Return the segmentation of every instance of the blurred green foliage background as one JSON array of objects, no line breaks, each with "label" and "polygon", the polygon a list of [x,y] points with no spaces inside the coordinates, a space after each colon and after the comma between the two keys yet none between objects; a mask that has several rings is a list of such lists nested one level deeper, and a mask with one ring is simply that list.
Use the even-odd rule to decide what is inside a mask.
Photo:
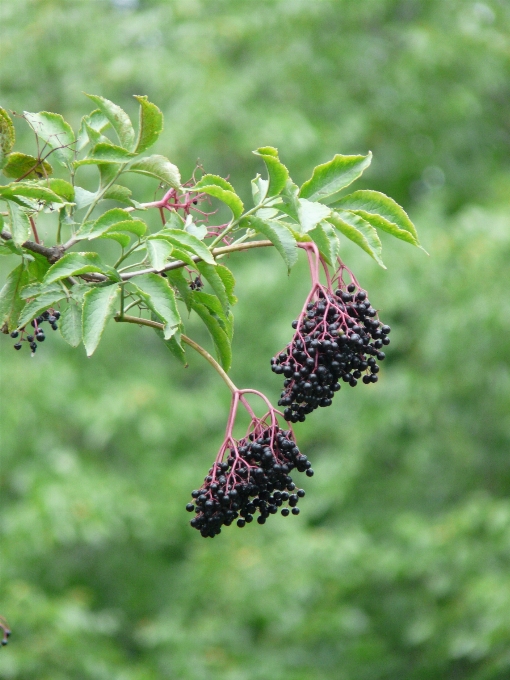
[{"label": "blurred green foliage background", "polygon": [[[134,114],[133,94],[147,94],[165,113],[165,132],[157,146],[189,176],[198,157],[208,171],[227,175],[245,198],[259,162],[249,151],[260,145],[276,145],[296,182],[305,180],[314,165],[339,153],[374,153],[375,161],[360,184],[389,193],[407,208],[431,257],[385,238],[386,272],[345,242],[341,252],[394,330],[379,384],[340,392],[333,405],[297,426],[297,437],[316,469],[299,517],[275,517],[264,527],[231,528],[211,542],[189,528],[184,505],[205,474],[222,440],[230,394],[198,355],[183,370],[148,329],[111,327],[92,360],[52,335],[32,360],[5,336],[0,344],[0,609],[14,629],[11,644],[0,653],[0,678],[18,680],[437,680],[507,680],[510,675],[510,333],[510,114],[510,4],[503,0],[85,0],[0,0],[0,103],[11,110],[57,110],[75,125],[91,107],[81,91],[105,95]],[[251,253],[229,259],[238,279],[233,378],[240,386],[262,389],[276,402],[281,381],[269,371],[269,357],[290,339],[290,323],[307,291],[308,277],[303,261],[288,278],[275,252]],[[150,199],[152,188],[144,182],[139,199]],[[195,324],[195,337],[207,340]]]}]

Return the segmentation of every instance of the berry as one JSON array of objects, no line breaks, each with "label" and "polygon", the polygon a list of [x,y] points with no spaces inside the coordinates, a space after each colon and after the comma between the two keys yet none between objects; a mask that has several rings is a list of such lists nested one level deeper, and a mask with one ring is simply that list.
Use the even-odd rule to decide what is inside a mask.
[{"label": "berry", "polygon": [[19,342],[15,344],[14,347],[15,350],[20,350],[22,346],[23,345]]},{"label": "berry", "polygon": [[[265,420],[255,421],[247,436],[239,440],[227,439],[228,446],[224,444],[223,455],[226,460],[214,463],[201,488],[193,491],[191,495],[195,502],[187,505],[186,510],[196,513],[190,524],[205,537],[213,537],[220,533],[222,526],[230,526],[235,520],[238,527],[242,528],[247,523],[251,523],[256,515],[258,524],[265,524],[269,517],[277,513],[280,506],[282,516],[287,516],[305,494],[302,488],[291,494],[297,488],[289,473],[295,470],[309,473],[311,468],[307,457],[302,455],[294,439],[292,431],[282,429],[273,421],[269,426]],[[284,503],[290,507],[281,507]]]},{"label": "berry", "polygon": [[295,330],[294,337],[284,350],[271,359],[271,370],[276,374],[284,374],[284,387],[278,404],[283,407],[284,418],[290,423],[303,422],[308,414],[318,408],[330,406],[335,393],[341,389],[341,381],[354,388],[361,379],[364,385],[374,382],[370,376],[379,371],[370,369],[376,362],[384,360],[385,354],[380,349],[389,342],[388,334],[391,327],[380,324],[375,310],[370,304],[366,291],[362,290],[354,283],[344,284],[342,276],[346,267],[342,264],[332,281],[337,285],[326,287],[316,282],[298,320],[294,320],[291,325]]},{"label": "berry", "polygon": [[18,331],[14,331],[10,333],[10,337],[14,339],[18,337],[19,336],[19,332]]}]

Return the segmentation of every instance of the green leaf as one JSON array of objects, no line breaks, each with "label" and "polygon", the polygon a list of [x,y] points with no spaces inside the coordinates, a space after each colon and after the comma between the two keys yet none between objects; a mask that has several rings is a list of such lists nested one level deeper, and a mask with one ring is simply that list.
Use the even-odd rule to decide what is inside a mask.
[{"label": "green leaf", "polygon": [[230,369],[232,358],[231,343],[228,336],[217,315],[212,312],[208,307],[192,297],[191,305],[193,310],[198,314],[206,326],[210,334],[214,344],[216,353],[220,364],[226,372]]},{"label": "green leaf", "polygon": [[54,155],[62,165],[66,165],[70,164],[74,157],[74,151],[72,147],[75,141],[74,133],[71,127],[60,114],[42,111],[44,112],[34,113],[24,112],[24,117],[32,127],[36,134],[54,150]]},{"label": "green leaf", "polygon": [[255,217],[249,217],[250,226],[270,240],[276,248],[284,260],[289,271],[296,262],[298,257],[296,240],[287,227],[274,220],[265,220]]},{"label": "green leaf", "polygon": [[68,203],[74,202],[75,194],[73,185],[65,180],[57,178],[51,178],[44,181],[44,185],[50,187],[48,188]]},{"label": "green leaf", "polygon": [[26,304],[18,321],[18,327],[23,327],[30,321],[46,310],[53,305],[66,297],[64,290],[60,287],[59,291],[54,290],[43,293],[30,302]]},{"label": "green leaf", "polygon": [[314,228],[330,215],[331,211],[329,207],[317,202],[313,202],[306,199],[298,199],[297,211],[299,223],[301,227],[301,233],[306,233]]},{"label": "green leaf", "polygon": [[88,143],[96,144],[101,141],[108,141],[108,138],[101,134],[110,124],[108,120],[100,110],[96,110],[87,115],[82,118],[81,125],[76,147],[78,151],[82,150]]},{"label": "green leaf", "polygon": [[340,243],[333,227],[329,223],[324,221],[312,230],[307,233],[317,245],[320,252],[330,266],[334,266],[340,247]]},{"label": "green leaf", "polygon": [[75,253],[69,253],[63,257],[50,267],[44,279],[43,283],[47,285],[58,280],[73,276],[89,273],[100,273],[104,274],[110,278],[118,280],[119,276],[116,270],[102,262],[98,254],[90,252],[77,252]]},{"label": "green leaf", "polygon": [[168,240],[155,237],[149,237],[146,242],[147,252],[152,267],[159,271],[163,269],[169,258],[172,253],[173,245]]},{"label": "green leaf", "polygon": [[32,184],[19,182],[15,182],[0,187],[0,197],[10,201],[19,196],[41,201],[48,202],[62,203],[62,199],[50,189],[45,186],[41,186],[37,184]]},{"label": "green leaf", "polygon": [[120,244],[122,248],[128,247],[130,243],[130,236],[126,233],[122,233],[113,231],[109,231],[98,237],[101,239],[108,239],[113,240]]},{"label": "green leaf", "polygon": [[27,268],[32,279],[34,279],[39,282],[43,281],[45,276],[51,265],[48,261],[44,256],[37,253],[31,252],[27,257],[28,263]]},{"label": "green leaf", "polygon": [[6,110],[0,107],[0,168],[4,167],[6,160],[7,155],[11,152],[15,142],[15,129],[12,121]]},{"label": "green leaf", "polygon": [[191,291],[189,287],[189,281],[184,274],[182,268],[172,270],[167,270],[166,275],[169,282],[178,292],[185,303],[189,312],[191,309]]},{"label": "green leaf", "polygon": [[21,297],[26,300],[27,298],[36,297],[40,295],[49,293],[54,294],[62,293],[64,289],[60,283],[54,283],[47,286],[39,282],[33,282],[25,286],[24,286],[20,293]]},{"label": "green leaf", "polygon": [[25,211],[17,205],[9,201],[8,206],[11,233],[13,242],[16,246],[21,247],[23,243],[29,240],[30,232],[30,224],[29,219]]},{"label": "green leaf", "polygon": [[73,164],[76,168],[85,165],[94,165],[99,163],[112,164],[119,164],[128,162],[137,155],[128,151],[122,147],[110,143],[100,142],[93,147],[87,157],[87,158],[77,161]]},{"label": "green leaf", "polygon": [[60,332],[64,340],[73,347],[77,347],[81,343],[83,335],[82,322],[82,309],[81,305],[73,300],[71,300],[62,311],[59,323]]},{"label": "green leaf", "polygon": [[185,220],[176,212],[172,211],[164,226],[165,229],[184,229],[185,224]]},{"label": "green leaf", "polygon": [[76,209],[79,210],[89,205],[96,199],[97,195],[95,192],[90,192],[79,186],[74,186],[75,194],[75,199]]},{"label": "green leaf", "polygon": [[266,196],[278,196],[284,188],[289,178],[289,173],[286,167],[280,162],[277,149],[273,147],[262,147],[253,152],[255,155],[259,155],[263,159],[267,169],[269,177],[269,189]]},{"label": "green leaf", "polygon": [[[0,255],[23,255],[23,251],[15,245],[11,238],[7,240],[0,240]],[[0,231],[3,226],[3,219],[0,215]]]},{"label": "green leaf", "polygon": [[90,98],[109,121],[114,129],[119,139],[121,146],[128,150],[132,150],[135,144],[135,132],[133,126],[129,117],[123,109],[109,100],[100,96],[87,94],[86,96]]},{"label": "green leaf", "polygon": [[191,252],[199,257],[204,261],[212,265],[217,265],[210,251],[204,243],[191,234],[179,229],[166,229],[166,228],[159,232],[158,231],[158,236],[167,238],[171,243],[178,247],[183,248]]},{"label": "green leaf", "polygon": [[144,235],[147,230],[147,225],[141,220],[133,218],[129,212],[120,208],[115,208],[106,212],[94,222],[92,224],[86,225],[78,232],[77,236],[91,240],[109,231],[120,232],[130,232],[140,237]]},{"label": "green leaf", "polygon": [[269,180],[265,180],[261,178],[260,174],[257,174],[255,178],[251,180],[251,184],[253,201],[255,206],[259,205],[266,197],[269,186]]},{"label": "green leaf", "polygon": [[181,184],[181,178],[178,168],[174,165],[166,158],[160,155],[153,155],[133,162],[126,171],[145,175],[153,177],[166,184],[176,189],[180,188]]},{"label": "green leaf", "polygon": [[181,343],[181,334],[179,330],[167,340],[165,340],[163,332],[159,329],[155,329],[156,333],[164,342],[167,347],[174,356],[176,358],[185,366],[187,366],[186,355]]},{"label": "green leaf", "polygon": [[0,328],[6,323],[9,333],[17,328],[17,322],[19,315],[25,304],[20,295],[20,291],[28,282],[28,273],[24,263],[20,263],[8,276],[6,282],[0,292]]},{"label": "green leaf", "polygon": [[380,192],[368,190],[360,190],[346,196],[336,203],[334,207],[354,212],[375,227],[387,232],[398,238],[416,246],[420,246],[416,229],[406,213],[393,199]]},{"label": "green leaf", "polygon": [[230,192],[235,193],[235,190],[231,184],[225,179],[217,175],[209,174],[205,174],[190,191],[200,191],[202,186],[217,186],[225,190]]},{"label": "green leaf", "polygon": [[[193,191],[199,191],[216,198],[220,200],[230,208],[236,220],[238,218],[243,214],[244,208],[242,201],[232,189],[227,189],[217,183],[205,184],[205,180],[211,175],[206,175],[193,187]],[[216,179],[221,180],[223,184],[229,184],[221,178]]]},{"label": "green leaf", "polygon": [[175,294],[165,278],[157,274],[147,274],[136,278],[136,283],[131,280],[131,284],[136,288],[138,293],[150,309],[165,322],[164,335],[166,341],[174,334],[181,323],[181,319],[176,305]]},{"label": "green leaf", "polygon": [[381,259],[381,253],[382,247],[376,229],[360,217],[348,211],[332,212],[328,220],[334,227],[355,243],[371,256],[381,267],[386,268]]},{"label": "green leaf", "polygon": [[138,202],[131,199],[132,191],[123,185],[113,184],[103,195],[103,199],[114,200],[119,202],[124,203],[132,207],[142,207]]},{"label": "green leaf", "polygon": [[228,300],[231,305],[235,305],[238,301],[236,296],[234,294],[235,283],[235,279],[231,271],[224,265],[218,264],[216,267],[216,271],[222,280],[224,285]]},{"label": "green leaf", "polygon": [[366,156],[360,155],[345,156],[338,154],[330,161],[315,168],[311,178],[302,185],[299,196],[314,201],[321,200],[335,194],[355,181],[371,163],[372,155],[370,151]]},{"label": "green leaf", "polygon": [[233,316],[229,311],[225,312],[221,302],[217,296],[197,290],[192,292],[192,300],[204,305],[209,309],[210,313],[216,316],[220,324],[231,341],[233,334]]},{"label": "green leaf", "polygon": [[86,350],[87,356],[91,356],[98,345],[107,322],[113,313],[115,301],[120,288],[118,284],[105,286],[95,287],[88,291],[84,296],[84,300],[82,322],[83,342]]},{"label": "green leaf", "polygon": [[206,238],[208,234],[208,230],[206,226],[202,224],[198,225],[194,223],[190,215],[188,215],[185,226],[184,230],[188,233],[194,236],[202,241]]},{"label": "green leaf", "polygon": [[221,304],[223,310],[225,314],[228,314],[230,307],[230,301],[223,279],[218,272],[218,266],[214,267],[203,262],[199,262],[196,266],[201,275],[208,281]]},{"label": "green leaf", "polygon": [[32,156],[17,152],[13,152],[7,156],[5,164],[2,171],[5,176],[11,178],[39,179],[47,175],[53,174],[53,168],[47,161],[43,161]]},{"label": "green leaf", "polygon": [[190,253],[184,250],[178,248],[174,246],[172,253],[172,259],[179,260],[187,264],[192,267],[196,267],[196,263]]},{"label": "green leaf", "polygon": [[138,137],[135,150],[137,153],[141,153],[153,145],[159,137],[163,129],[163,115],[159,108],[154,104],[148,101],[147,96],[135,96],[134,97],[140,103],[139,128]]}]

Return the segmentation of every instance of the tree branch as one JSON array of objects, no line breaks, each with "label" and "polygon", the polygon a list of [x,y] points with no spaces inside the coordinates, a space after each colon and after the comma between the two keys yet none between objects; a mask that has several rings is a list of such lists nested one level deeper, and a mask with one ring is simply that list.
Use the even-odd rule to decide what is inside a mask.
[{"label": "tree branch", "polygon": [[[22,244],[22,247],[28,250],[43,256],[52,264],[59,260],[63,256],[64,252],[61,246],[46,247],[33,241],[28,240]],[[8,231],[3,230],[0,235],[3,240],[11,240],[12,236]]]}]

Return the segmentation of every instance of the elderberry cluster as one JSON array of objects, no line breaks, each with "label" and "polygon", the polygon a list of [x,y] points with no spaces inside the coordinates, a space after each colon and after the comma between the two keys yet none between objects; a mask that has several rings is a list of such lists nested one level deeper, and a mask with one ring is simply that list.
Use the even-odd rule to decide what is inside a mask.
[{"label": "elderberry cluster", "polygon": [[306,495],[304,489],[297,489],[289,473],[294,469],[310,477],[314,474],[307,457],[301,454],[295,442],[291,431],[282,430],[276,425],[261,431],[259,438],[253,433],[238,441],[232,439],[227,450],[229,454],[226,462],[216,462],[210,470],[201,488],[192,492],[193,502],[186,506],[187,511],[197,513],[190,523],[204,537],[213,537],[220,533],[223,525],[230,526],[235,519],[241,528],[252,521],[258,512],[257,523],[263,525],[271,514],[276,514],[279,507],[285,504],[280,513],[284,516],[299,514],[298,500]]},{"label": "elderberry cluster", "polygon": [[340,380],[354,387],[361,377],[365,384],[378,382],[379,362],[386,357],[381,347],[390,344],[390,327],[381,323],[377,318],[377,311],[372,307],[365,291],[352,283],[346,286],[340,283],[340,287],[334,291],[319,286],[313,300],[307,303],[299,319],[291,323],[296,332],[292,340],[283,351],[271,359],[272,372],[285,375],[284,388],[278,405],[285,406],[284,417],[289,422],[304,422],[306,415],[317,408],[331,405],[335,392],[341,389]]},{"label": "elderberry cluster", "polygon": [[24,326],[20,331],[16,330],[10,333],[11,338],[18,340],[14,345],[14,350],[21,350],[23,342],[27,342],[33,355],[36,351],[38,346],[36,342],[43,342],[46,336],[42,327],[43,322],[48,322],[54,332],[59,328],[57,322],[61,315],[60,312],[51,309],[44,312],[35,319],[31,321],[31,325],[34,329],[33,332],[27,332]]}]

